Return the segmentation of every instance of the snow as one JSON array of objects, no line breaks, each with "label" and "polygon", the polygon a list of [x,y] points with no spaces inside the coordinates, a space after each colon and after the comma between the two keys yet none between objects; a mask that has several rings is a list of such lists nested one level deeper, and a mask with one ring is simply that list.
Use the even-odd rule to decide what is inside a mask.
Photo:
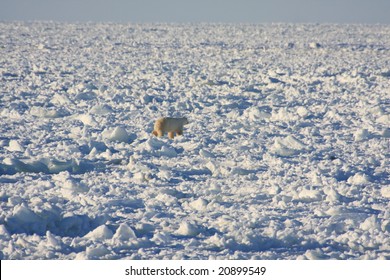
[{"label": "snow", "polygon": [[113,237],[113,232],[105,225],[101,225],[83,237],[85,238],[91,240],[89,239],[95,240],[99,240],[112,239]]},{"label": "snow", "polygon": [[130,140],[134,140],[128,132],[122,127],[116,127],[112,129],[108,129],[104,130],[102,134],[104,138],[105,138],[111,141],[123,142],[126,143],[132,141]]},{"label": "snow", "polygon": [[[269,24],[139,24],[24,22],[0,22],[0,255],[2,259],[389,259],[390,229],[389,144],[390,138],[389,80],[390,28],[385,25]],[[184,127],[184,135],[173,140],[155,137],[151,134],[155,120],[163,116],[186,117],[191,121]]]},{"label": "snow", "polygon": [[116,231],[114,236],[112,237],[115,239],[124,240],[135,239],[137,238],[133,230],[133,229],[126,224],[124,223],[120,225]]},{"label": "snow", "polygon": [[305,144],[300,141],[293,136],[289,135],[287,137],[283,138],[276,138],[274,145],[271,147],[271,151],[272,151],[276,154],[282,156],[293,156],[298,154],[304,151],[306,147]]},{"label": "snow", "polygon": [[180,225],[180,226],[176,233],[179,235],[186,236],[196,236],[199,234],[199,230],[197,226],[193,224],[191,224],[187,222],[182,222]]}]

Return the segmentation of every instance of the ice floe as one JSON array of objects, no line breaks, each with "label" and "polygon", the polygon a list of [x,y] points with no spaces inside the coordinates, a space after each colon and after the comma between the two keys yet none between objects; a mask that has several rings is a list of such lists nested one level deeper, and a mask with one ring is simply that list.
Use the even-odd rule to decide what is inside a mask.
[{"label": "ice floe", "polygon": [[[389,141],[390,136],[389,75],[390,28],[385,25],[285,24],[144,24],[24,22],[0,22],[0,259],[389,259],[390,236]],[[189,118],[183,135],[174,139],[153,137],[152,133],[155,120],[165,116]]]}]

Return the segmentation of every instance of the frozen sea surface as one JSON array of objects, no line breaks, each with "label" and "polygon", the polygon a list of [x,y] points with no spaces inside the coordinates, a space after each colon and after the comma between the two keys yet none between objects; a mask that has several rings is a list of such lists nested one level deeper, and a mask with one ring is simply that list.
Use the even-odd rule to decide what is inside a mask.
[{"label": "frozen sea surface", "polygon": [[[390,194],[389,161],[390,119],[390,27],[386,25],[322,25],[276,24],[272,25],[156,24],[63,24],[52,22],[0,22],[0,259],[390,259]],[[184,136],[173,139],[152,137],[153,121],[162,116],[187,117],[191,121],[185,128]]]}]

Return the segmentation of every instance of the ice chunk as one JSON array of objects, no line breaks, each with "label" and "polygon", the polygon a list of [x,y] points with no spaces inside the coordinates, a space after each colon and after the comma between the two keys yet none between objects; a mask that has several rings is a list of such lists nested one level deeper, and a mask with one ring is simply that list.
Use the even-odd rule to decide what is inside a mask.
[{"label": "ice chunk", "polygon": [[50,247],[60,248],[61,246],[61,241],[54,235],[49,231],[47,231],[46,234],[47,242]]},{"label": "ice chunk", "polygon": [[179,235],[186,236],[197,236],[200,232],[197,226],[188,222],[182,222],[180,225],[180,226],[176,233]]},{"label": "ice chunk", "polygon": [[360,228],[363,230],[367,231],[377,229],[381,228],[380,227],[380,225],[376,216],[375,215],[371,215],[373,216],[368,217],[364,222],[360,224]]},{"label": "ice chunk", "polygon": [[107,248],[107,247],[101,244],[99,244],[93,247],[88,247],[86,250],[86,255],[87,259],[96,259],[104,256],[110,253],[110,252]]},{"label": "ice chunk", "polygon": [[20,152],[24,152],[25,150],[23,146],[18,142],[20,141],[14,140],[10,140],[9,144],[7,148],[7,150],[11,151],[12,153],[13,151]]},{"label": "ice chunk", "polygon": [[92,164],[85,162],[81,162],[76,159],[73,159],[65,161],[60,161],[56,159],[48,158],[42,158],[38,160],[22,160],[15,158],[6,158],[3,160],[4,166],[0,165],[2,169],[8,173],[12,174],[17,172],[36,173],[54,174],[66,171],[74,173],[80,173],[84,172],[92,167]]},{"label": "ice chunk", "polygon": [[91,108],[90,112],[91,114],[100,115],[105,115],[113,112],[113,109],[109,106],[105,104],[101,105],[96,105]]},{"label": "ice chunk", "polygon": [[270,119],[272,115],[270,113],[263,111],[256,107],[251,107],[247,109],[246,109],[243,114],[244,117],[251,121],[260,121]]},{"label": "ice chunk", "polygon": [[149,149],[152,150],[158,150],[162,148],[165,144],[164,142],[156,138],[151,138],[146,142]]},{"label": "ice chunk", "polygon": [[103,131],[103,137],[111,141],[115,141],[120,142],[127,143],[131,142],[136,138],[134,134],[129,134],[126,130],[125,128],[119,126],[112,129],[107,129]]},{"label": "ice chunk", "polygon": [[68,115],[68,112],[62,109],[52,109],[35,106],[34,106],[30,109],[30,113],[33,117],[34,116],[42,118],[50,118],[48,119],[55,118],[60,118]]},{"label": "ice chunk", "polygon": [[291,111],[287,108],[281,108],[278,110],[276,110],[272,112],[271,120],[276,121],[291,121],[296,120],[299,118],[297,114],[294,112],[289,112]]},{"label": "ice chunk", "polygon": [[148,172],[143,172],[139,171],[141,172],[135,172],[134,175],[134,180],[135,178],[136,182],[138,182],[142,183],[143,182],[147,182],[151,180],[152,178],[150,173]]},{"label": "ice chunk", "polygon": [[124,223],[120,225],[116,231],[113,237],[113,239],[117,239],[123,241],[137,238],[134,232],[127,224]]},{"label": "ice chunk", "polygon": [[83,193],[88,192],[89,188],[86,185],[71,178],[69,178],[64,181],[65,182],[57,182],[57,185],[59,185],[62,187],[61,192],[64,197],[68,199],[72,199],[73,197],[74,196],[80,194],[78,193]]},{"label": "ice chunk", "polygon": [[172,176],[172,172],[168,170],[161,169],[156,175],[158,175],[156,176],[162,180],[168,181]]},{"label": "ice chunk", "polygon": [[293,136],[290,135],[284,138],[277,138],[274,143],[274,144],[271,148],[271,152],[281,156],[291,156],[296,155],[306,150],[306,146],[304,143],[297,139]]},{"label": "ice chunk", "polygon": [[322,199],[322,192],[318,190],[304,189],[294,195],[294,198],[295,200],[307,202],[318,201]]},{"label": "ice chunk", "polygon": [[68,104],[72,103],[69,98],[65,95],[55,94],[52,99],[51,101],[52,103],[61,105]]},{"label": "ice chunk", "polygon": [[204,149],[201,149],[199,152],[200,155],[205,158],[215,158],[216,156],[212,153]]},{"label": "ice chunk", "polygon": [[59,229],[62,234],[66,236],[81,236],[85,235],[89,232],[91,231],[91,218],[85,215],[70,215],[72,216],[67,216],[62,219],[59,224]]},{"label": "ice chunk", "polygon": [[390,115],[383,115],[379,117],[378,117],[376,121],[380,123],[382,123],[386,125],[389,125],[390,121]]},{"label": "ice chunk", "polygon": [[361,173],[356,173],[356,174],[348,178],[347,182],[353,185],[364,185],[370,183],[370,177],[368,175]]},{"label": "ice chunk", "polygon": [[29,233],[27,234],[35,233],[44,234],[46,227],[46,222],[39,216],[26,206],[27,205],[21,204],[23,205],[18,205],[14,207],[12,215],[6,219],[6,223],[8,228],[11,232],[24,233]]},{"label": "ice chunk", "polygon": [[18,159],[14,158],[7,158],[3,160],[3,163],[13,168],[18,172],[26,172],[37,173],[41,172],[45,173],[49,173],[49,168],[45,164],[40,161],[36,161],[26,162],[26,163]]},{"label": "ice chunk", "polygon": [[340,201],[341,197],[341,196],[337,191],[333,189],[329,189],[324,191],[327,196],[326,199],[327,203],[328,202],[334,203]]},{"label": "ice chunk", "polygon": [[88,114],[83,114],[76,117],[76,118],[81,121],[84,125],[93,126],[99,125],[98,124],[94,117]]},{"label": "ice chunk", "polygon": [[324,253],[322,250],[323,249],[317,248],[319,249],[311,250],[307,250],[305,254],[305,257],[310,260],[317,260],[328,259],[328,258]]},{"label": "ice chunk", "polygon": [[110,239],[113,237],[113,233],[106,225],[102,225],[98,227],[84,236],[85,239],[98,240],[102,241],[100,240]]},{"label": "ice chunk", "polygon": [[171,157],[176,157],[177,155],[177,153],[173,147],[169,147],[165,145],[164,145],[161,150],[160,153],[162,156]]},{"label": "ice chunk", "polygon": [[45,165],[46,165],[49,170],[49,173],[59,173],[64,171],[75,172],[73,173],[82,172],[86,166],[81,163],[77,160],[75,159],[64,161],[57,160],[57,159],[44,158],[39,161],[39,162]]},{"label": "ice chunk", "polygon": [[371,135],[368,131],[367,129],[360,129],[362,130],[358,130],[354,135],[355,141],[363,141],[369,139]]},{"label": "ice chunk", "polygon": [[5,226],[6,225],[1,224],[0,227],[0,237],[7,237],[7,239],[10,235],[8,231]]},{"label": "ice chunk", "polygon": [[157,244],[157,245],[161,245],[168,244],[172,239],[169,233],[165,232],[156,232],[151,240],[151,241]]},{"label": "ice chunk", "polygon": [[153,232],[155,228],[152,224],[149,223],[145,223],[141,222],[136,225],[136,229],[138,233],[143,234],[149,234]]},{"label": "ice chunk", "polygon": [[205,211],[207,207],[208,203],[208,201],[202,198],[197,198],[199,199],[195,200],[190,203],[189,204],[190,207],[196,210],[201,211]]},{"label": "ice chunk", "polygon": [[208,244],[213,247],[220,248],[231,248],[235,247],[232,245],[235,243],[232,239],[228,239],[223,236],[219,236],[216,232],[214,235],[205,240],[205,243]]},{"label": "ice chunk", "polygon": [[328,210],[324,212],[324,213],[328,215],[333,216],[341,215],[346,212],[346,209],[344,207],[340,206],[335,206],[328,209]]},{"label": "ice chunk", "polygon": [[255,171],[246,169],[239,167],[233,167],[230,172],[230,174],[234,175],[238,175],[243,176],[248,175],[254,173],[254,172]]},{"label": "ice chunk", "polygon": [[110,139],[114,141],[122,142],[126,142],[128,141],[130,137],[128,133],[124,128],[120,127],[116,127],[112,132],[110,136]]},{"label": "ice chunk", "polygon": [[381,194],[383,197],[390,198],[390,186],[386,186],[388,187],[382,187],[381,192]]}]

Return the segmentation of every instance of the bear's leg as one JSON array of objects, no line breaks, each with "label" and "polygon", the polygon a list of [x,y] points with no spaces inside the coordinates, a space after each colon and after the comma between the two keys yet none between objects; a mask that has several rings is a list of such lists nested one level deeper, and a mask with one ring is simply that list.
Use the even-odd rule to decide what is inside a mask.
[{"label": "bear's leg", "polygon": [[164,135],[163,131],[159,130],[158,132],[157,130],[158,137],[163,137]]},{"label": "bear's leg", "polygon": [[178,130],[176,131],[177,135],[182,136],[183,134],[183,130]]},{"label": "bear's leg", "polygon": [[158,132],[154,130],[152,133],[153,135],[157,137],[158,136]]},{"label": "bear's leg", "polygon": [[174,132],[168,132],[168,136],[170,139],[174,139]]}]

